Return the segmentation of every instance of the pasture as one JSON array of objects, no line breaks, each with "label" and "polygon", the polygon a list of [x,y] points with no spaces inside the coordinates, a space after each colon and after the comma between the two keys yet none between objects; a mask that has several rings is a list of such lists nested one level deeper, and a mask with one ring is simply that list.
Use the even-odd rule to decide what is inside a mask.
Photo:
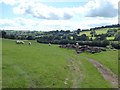
[{"label": "pasture", "polygon": [[[102,29],[96,30],[97,35],[98,34],[104,34],[108,32],[106,31],[110,29],[108,28],[104,28],[106,29]],[[91,37],[90,32],[91,31],[84,31],[80,33],[80,35],[85,34],[90,37]]]},{"label": "pasture", "polygon": [[[107,33],[108,30],[114,29],[119,30],[116,28],[103,28],[105,29],[100,29],[96,30],[96,34],[103,34]],[[86,34],[90,39],[91,37],[90,31],[84,31],[79,33],[81,34],[79,35]],[[116,37],[112,36],[111,37],[107,37],[107,40],[112,40]],[[92,37],[92,39],[95,39],[95,37]]]},{"label": "pasture", "polygon": [[62,88],[108,88],[112,88],[113,86],[110,82],[106,80],[98,70],[87,58],[92,59],[93,59],[109,69],[116,75],[118,75],[118,50],[114,51],[112,50],[95,54],[90,54],[86,53],[78,54],[73,50],[59,48],[58,45],[53,45],[49,46],[48,44],[42,44],[38,43],[35,41],[30,41],[33,44],[29,45],[28,44],[29,41],[23,41],[26,43],[24,44],[19,44],[19,45],[15,43],[15,40],[7,40],[3,39],[2,42],[2,87],[5,88]]}]

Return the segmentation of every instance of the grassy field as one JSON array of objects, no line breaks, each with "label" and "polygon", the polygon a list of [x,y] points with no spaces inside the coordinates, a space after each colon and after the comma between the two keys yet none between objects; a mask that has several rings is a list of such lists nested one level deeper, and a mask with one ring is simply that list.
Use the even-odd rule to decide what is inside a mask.
[{"label": "grassy field", "polygon": [[[107,30],[114,29],[118,29],[116,28],[106,28],[102,29],[96,30],[96,34],[103,34],[107,33]],[[90,38],[91,38],[90,31],[84,31],[79,33],[81,34],[79,35],[85,34]],[[114,39],[113,35],[112,37],[107,37],[107,40],[113,40]],[[95,37],[92,38],[95,39]]]},{"label": "grassy field", "polygon": [[117,65],[118,65],[117,58],[117,51],[110,51],[104,52],[97,54],[93,54],[84,53],[79,55],[73,50],[64,49],[60,48],[56,45],[48,46],[48,44],[42,44],[38,43],[35,41],[31,41],[33,45],[29,46],[27,41],[26,40],[24,45],[17,45],[14,40],[3,40],[2,57],[3,57],[2,62],[2,87],[5,88],[16,88],[20,87],[27,88],[38,88],[36,87],[43,88],[41,87],[48,88],[57,88],[61,87],[68,88],[74,87],[85,88],[110,88],[113,86],[107,81],[106,81],[94,66],[94,65],[83,57],[87,57],[95,59],[95,60],[100,62],[104,65],[109,68],[116,74],[118,74],[118,70]]},{"label": "grassy field", "polygon": [[110,69],[111,69],[111,71],[115,73],[117,76],[118,74],[118,60],[117,62],[118,58],[118,51],[110,51],[112,50],[104,52],[94,54],[86,53],[82,53],[82,56],[88,57],[94,59],[98,61]]},{"label": "grassy field", "polygon": [[[102,29],[96,30],[96,33],[99,34],[104,34],[108,32],[106,31],[110,29],[108,28],[104,29]],[[90,37],[91,35],[90,36],[90,31],[84,31],[80,33],[80,35],[85,34]]]}]

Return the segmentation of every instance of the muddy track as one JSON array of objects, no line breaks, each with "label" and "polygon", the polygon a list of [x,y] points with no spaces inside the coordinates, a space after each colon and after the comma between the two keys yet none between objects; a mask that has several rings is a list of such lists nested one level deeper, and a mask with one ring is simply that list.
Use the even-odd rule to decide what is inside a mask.
[{"label": "muddy track", "polygon": [[83,57],[86,59],[90,61],[98,70],[104,78],[106,80],[111,83],[111,84],[114,88],[118,88],[118,79],[117,75],[116,75],[109,69],[104,66],[100,63],[95,60],[92,60],[94,59]]},{"label": "muddy track", "polygon": [[69,59],[69,65],[68,66],[70,70],[70,71],[72,74],[72,87],[70,88],[79,88],[79,84],[82,78],[82,74],[79,67],[80,64],[81,63],[75,60],[71,59],[70,61]]}]

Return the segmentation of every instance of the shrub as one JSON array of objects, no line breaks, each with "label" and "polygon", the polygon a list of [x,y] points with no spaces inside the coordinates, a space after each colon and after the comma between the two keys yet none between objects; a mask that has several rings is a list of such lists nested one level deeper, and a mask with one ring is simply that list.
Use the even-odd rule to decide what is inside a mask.
[{"label": "shrub", "polygon": [[111,44],[113,48],[114,47],[116,49],[120,49],[120,42],[116,43],[113,43]]}]

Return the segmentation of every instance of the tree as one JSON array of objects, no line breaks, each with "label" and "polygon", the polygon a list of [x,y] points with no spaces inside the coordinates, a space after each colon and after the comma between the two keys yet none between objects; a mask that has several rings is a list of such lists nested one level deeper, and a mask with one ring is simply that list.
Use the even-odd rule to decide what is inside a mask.
[{"label": "tree", "polygon": [[85,35],[87,34],[82,34],[81,36],[77,36],[77,41],[85,41],[89,40],[88,36]]},{"label": "tree", "polygon": [[90,41],[93,41],[92,37],[91,36]]},{"label": "tree", "polygon": [[90,35],[91,33],[91,37],[94,37],[96,35],[96,31],[95,30],[91,30]]},{"label": "tree", "polygon": [[54,37],[54,40],[61,40],[61,37],[57,35]]},{"label": "tree", "polygon": [[7,35],[7,38],[12,39],[16,39],[15,35],[10,34],[12,35]]},{"label": "tree", "polygon": [[115,35],[115,39],[113,40],[120,41],[120,32],[119,32]]},{"label": "tree", "polygon": [[2,38],[6,38],[6,32],[5,31],[1,31]]},{"label": "tree", "polygon": [[95,40],[103,40],[101,41],[106,40],[107,35],[105,34],[98,34],[100,35],[96,37]]},{"label": "tree", "polygon": [[106,40],[106,36],[108,36],[106,34],[102,34],[100,37],[100,40]]},{"label": "tree", "polygon": [[63,39],[67,39],[67,36],[64,35],[62,38]]},{"label": "tree", "polygon": [[80,34],[81,29],[77,29],[77,34]]},{"label": "tree", "polygon": [[109,41],[108,40],[104,40],[103,39],[102,46],[105,47],[108,45],[109,45]]},{"label": "tree", "polygon": [[89,39],[87,35],[86,34],[82,34],[81,37],[81,38],[83,41],[87,41]]},{"label": "tree", "polygon": [[75,34],[71,35],[73,36],[73,39],[75,42],[78,36]]},{"label": "tree", "polygon": [[70,34],[70,30],[66,30],[67,35],[69,32]]},{"label": "tree", "polygon": [[112,29],[108,30],[107,31],[107,36],[109,37],[114,36],[114,35],[116,32],[116,30]]},{"label": "tree", "polygon": [[114,47],[116,49],[120,49],[120,42],[114,42],[110,44],[113,46],[111,47]]},{"label": "tree", "polygon": [[29,36],[25,39],[30,40],[34,40],[34,37],[33,36]]}]

